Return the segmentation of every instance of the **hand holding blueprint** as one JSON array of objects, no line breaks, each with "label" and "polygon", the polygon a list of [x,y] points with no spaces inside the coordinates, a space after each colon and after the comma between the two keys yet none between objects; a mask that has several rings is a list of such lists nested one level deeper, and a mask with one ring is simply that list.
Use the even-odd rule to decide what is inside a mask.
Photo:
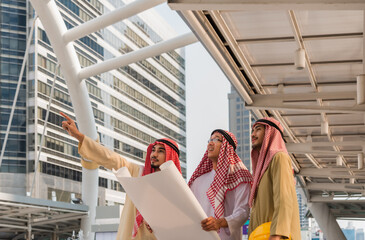
[{"label": "hand holding blueprint", "polygon": [[188,239],[211,240],[216,240],[220,239],[216,231],[207,232],[201,229],[201,221],[207,217],[199,203],[172,161],[168,161],[160,167],[161,171],[141,177],[136,178],[132,178],[127,168],[122,168],[117,171],[113,171],[129,197],[133,202],[153,231],[158,240],[184,240]]}]

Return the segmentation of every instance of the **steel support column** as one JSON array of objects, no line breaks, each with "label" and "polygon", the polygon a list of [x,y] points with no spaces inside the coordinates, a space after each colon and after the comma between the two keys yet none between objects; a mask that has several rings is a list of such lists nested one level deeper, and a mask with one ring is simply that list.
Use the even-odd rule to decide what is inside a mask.
[{"label": "steel support column", "polygon": [[316,220],[319,225],[320,228],[323,232],[326,238],[326,239],[337,240],[346,240],[346,238],[343,233],[336,220],[336,219],[331,212],[326,203],[309,203],[308,205],[311,213]]},{"label": "steel support column", "polygon": [[[53,0],[31,0],[32,5],[40,18],[56,55],[61,68],[62,73],[65,78],[70,96],[72,101],[77,121],[81,132],[93,139],[97,139],[96,127],[91,105],[88,94],[85,81],[78,81],[77,75],[81,69],[81,67],[74,48],[73,43],[68,43],[64,42],[63,37],[67,30],[64,22],[56,4]],[[82,197],[85,204],[89,206],[89,215],[82,219],[81,226],[84,238],[90,240],[94,239],[94,235],[91,231],[91,226],[95,218],[98,190],[98,169],[90,170],[83,168],[82,181]]]}]

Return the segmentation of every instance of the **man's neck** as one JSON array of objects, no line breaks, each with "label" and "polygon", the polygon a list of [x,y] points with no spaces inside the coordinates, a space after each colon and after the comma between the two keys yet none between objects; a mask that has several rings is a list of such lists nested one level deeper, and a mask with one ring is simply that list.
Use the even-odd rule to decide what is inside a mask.
[{"label": "man's neck", "polygon": [[217,166],[217,160],[211,160],[213,165],[213,169],[216,170]]},{"label": "man's neck", "polygon": [[152,170],[153,168],[155,172],[161,171],[159,167],[152,167],[151,165]]}]

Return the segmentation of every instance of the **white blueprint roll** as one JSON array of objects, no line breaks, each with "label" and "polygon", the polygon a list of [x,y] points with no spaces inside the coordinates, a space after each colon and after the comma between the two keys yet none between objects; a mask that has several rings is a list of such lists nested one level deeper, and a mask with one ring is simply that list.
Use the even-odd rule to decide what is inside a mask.
[{"label": "white blueprint roll", "polygon": [[204,211],[201,207],[199,203],[172,161],[167,161],[160,166],[161,171],[141,177],[136,178],[132,178],[127,168],[122,168],[117,171],[113,170],[114,173],[129,197],[133,202],[153,231],[158,240],[184,240],[188,239],[211,240],[220,240],[218,234],[214,231],[207,232],[201,229],[201,221],[207,217]]}]

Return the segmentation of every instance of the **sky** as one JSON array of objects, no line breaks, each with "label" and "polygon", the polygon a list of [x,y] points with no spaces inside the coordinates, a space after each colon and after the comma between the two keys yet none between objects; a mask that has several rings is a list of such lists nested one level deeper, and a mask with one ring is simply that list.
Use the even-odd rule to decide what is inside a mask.
[{"label": "sky", "polygon": [[[187,181],[199,163],[204,154],[207,145],[207,141],[210,137],[211,132],[215,129],[219,128],[228,130],[228,94],[230,91],[230,83],[219,67],[202,45],[201,43],[195,43],[185,47],[186,73],[186,120],[187,128],[186,132],[187,136]],[[154,9],[164,17],[173,27],[179,35],[191,31],[176,12],[172,10],[165,3],[158,6]]]}]

